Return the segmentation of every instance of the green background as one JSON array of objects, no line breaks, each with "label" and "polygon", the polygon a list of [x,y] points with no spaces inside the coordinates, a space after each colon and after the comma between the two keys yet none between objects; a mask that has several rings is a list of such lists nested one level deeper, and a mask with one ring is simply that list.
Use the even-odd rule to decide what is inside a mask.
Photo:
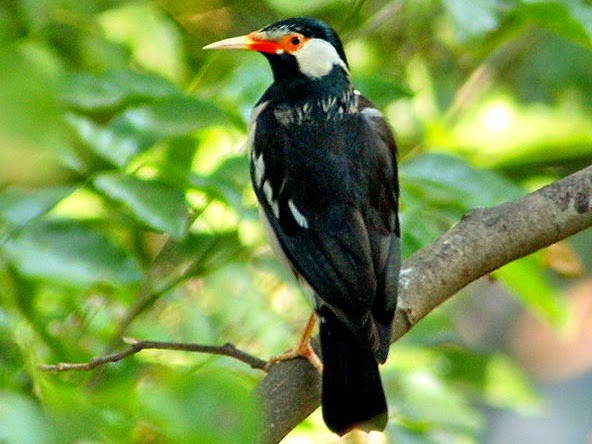
[{"label": "green background", "polygon": [[[51,374],[38,370],[39,363],[81,362],[122,346],[119,336],[221,345],[226,341],[265,359],[293,345],[311,307],[287,271],[274,260],[260,224],[248,176],[248,161],[244,146],[249,110],[272,80],[265,59],[250,52],[202,52],[204,44],[249,32],[288,15],[313,15],[328,21],[344,39],[355,85],[383,111],[396,132],[399,148],[405,258],[445,231],[471,208],[495,205],[517,197],[592,163],[592,7],[588,1],[485,0],[351,1],[207,1],[11,0],[0,4],[0,443],[252,442],[260,431],[260,412],[251,392],[264,375],[233,359],[169,351],[146,351],[95,372]],[[570,240],[565,253],[540,252],[495,272],[494,282],[474,285],[429,316],[394,348],[382,372],[392,414],[387,431],[376,442],[419,443],[493,443],[501,414],[525,422],[518,429],[527,432],[530,420],[553,424],[553,400],[547,397],[550,382],[538,379],[537,369],[512,352],[515,321],[528,314],[569,341],[569,332],[580,327],[571,315],[570,289],[590,275],[592,237],[589,230]],[[294,431],[285,442],[332,442],[317,411]],[[574,414],[575,442],[583,442],[592,422]],[[569,375],[570,383],[590,374],[589,366]],[[582,274],[563,270],[556,262],[582,266]],[[575,392],[592,394],[589,378],[585,389]],[[576,398],[565,401],[578,412]]]}]

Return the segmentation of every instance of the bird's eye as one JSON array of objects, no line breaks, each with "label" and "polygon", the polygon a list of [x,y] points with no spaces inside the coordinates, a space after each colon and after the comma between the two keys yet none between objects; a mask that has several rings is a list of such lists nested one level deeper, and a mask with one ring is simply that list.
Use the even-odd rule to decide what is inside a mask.
[{"label": "bird's eye", "polygon": [[285,36],[282,42],[283,48],[288,52],[298,51],[307,40],[308,39],[300,34],[295,33],[290,35]]}]

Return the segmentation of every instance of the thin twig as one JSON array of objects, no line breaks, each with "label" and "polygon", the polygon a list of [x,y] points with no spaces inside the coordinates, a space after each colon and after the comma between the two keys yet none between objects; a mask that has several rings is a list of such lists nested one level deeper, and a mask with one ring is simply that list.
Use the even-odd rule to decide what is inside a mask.
[{"label": "thin twig", "polygon": [[132,338],[123,338],[123,341],[130,346],[122,351],[105,355],[99,357],[95,357],[84,363],[70,363],[62,362],[55,364],[41,364],[38,366],[41,370],[51,372],[74,371],[87,371],[108,363],[112,363],[120,361],[131,355],[146,349],[175,350],[200,353],[207,353],[231,357],[247,364],[252,368],[265,371],[267,362],[237,348],[232,343],[227,343],[221,346],[214,346],[190,343],[164,342],[160,341],[140,340]]}]

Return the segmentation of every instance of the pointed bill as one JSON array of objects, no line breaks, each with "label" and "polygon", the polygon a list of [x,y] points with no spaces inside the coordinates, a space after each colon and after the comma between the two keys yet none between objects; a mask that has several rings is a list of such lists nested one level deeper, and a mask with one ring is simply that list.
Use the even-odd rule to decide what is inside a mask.
[{"label": "pointed bill", "polygon": [[246,36],[242,36],[224,39],[207,45],[202,48],[204,49],[249,49],[256,42],[248,35],[244,35]]},{"label": "pointed bill", "polygon": [[276,54],[282,53],[283,49],[277,42],[266,39],[263,34],[264,33],[254,32],[243,36],[235,37],[222,40],[204,46],[203,49],[209,50],[210,49],[241,49]]}]

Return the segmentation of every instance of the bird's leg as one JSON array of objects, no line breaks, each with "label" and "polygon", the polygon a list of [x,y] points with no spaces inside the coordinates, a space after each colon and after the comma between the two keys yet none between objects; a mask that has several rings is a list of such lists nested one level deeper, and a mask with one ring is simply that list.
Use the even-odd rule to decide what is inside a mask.
[{"label": "bird's leg", "polygon": [[270,358],[266,367],[267,370],[274,364],[278,362],[289,360],[299,357],[302,357],[308,360],[321,375],[323,370],[323,365],[319,357],[314,350],[310,342],[317,318],[315,312],[313,311],[308,321],[297,346],[283,354]]}]

